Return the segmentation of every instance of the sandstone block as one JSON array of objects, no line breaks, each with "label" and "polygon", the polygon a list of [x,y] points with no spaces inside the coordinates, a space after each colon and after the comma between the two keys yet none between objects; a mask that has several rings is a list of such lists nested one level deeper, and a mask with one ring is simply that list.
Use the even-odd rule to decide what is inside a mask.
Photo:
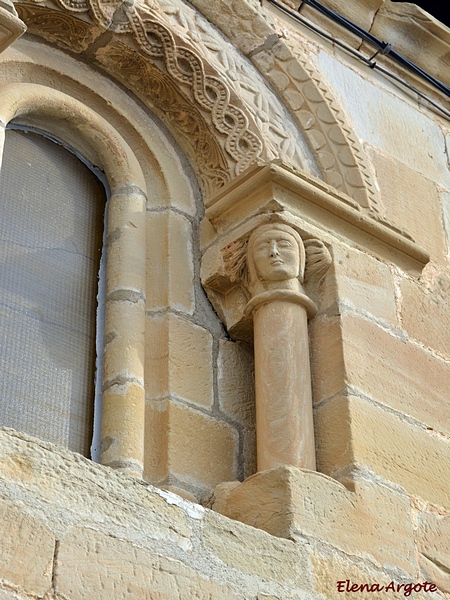
[{"label": "sandstone block", "polygon": [[420,568],[422,575],[435,583],[442,592],[450,593],[450,517],[447,515],[423,512],[417,515],[419,525],[417,535]]},{"label": "sandstone block", "polygon": [[[424,579],[397,572],[395,576],[390,576],[385,572],[374,568],[373,564],[368,562],[356,561],[344,554],[322,550],[317,550],[312,557],[312,563],[315,581],[315,590],[326,598],[332,599],[339,598],[345,600],[350,600],[356,597],[360,600],[370,600],[374,598],[386,600],[396,600],[400,597],[404,597],[405,589],[401,589],[397,592],[397,585],[405,584],[409,585],[417,583],[423,583]],[[436,593],[423,592],[412,592],[409,597],[415,600],[425,600],[430,598],[440,598]],[[373,591],[368,591],[364,588],[357,591],[347,592],[347,587],[364,585],[368,585]],[[338,582],[344,582],[340,587],[338,592]]]},{"label": "sandstone block", "polygon": [[[370,149],[368,154],[371,159],[375,169],[380,190],[380,195],[385,211],[385,217],[387,221],[409,233],[414,239],[418,243],[436,257],[445,256],[446,248],[438,189],[435,183],[429,179],[427,174],[418,173],[415,167],[411,168],[394,158],[375,149]],[[426,201],[426,210],[423,209]]]},{"label": "sandstone block", "polygon": [[147,395],[152,398],[169,394],[173,394],[185,400],[202,407],[211,407],[213,402],[212,336],[207,330],[173,314],[168,314],[164,316],[147,317],[146,387]]},{"label": "sandstone block", "polygon": [[389,267],[373,257],[352,248],[337,243],[333,245],[334,267],[334,274],[327,277],[321,309],[325,310],[337,303],[344,304],[356,309],[369,313],[375,317],[396,324],[397,318],[394,289],[392,275]]},{"label": "sandstone block", "polygon": [[252,349],[247,344],[224,340],[220,340],[219,345],[218,370],[218,387],[219,405],[222,412],[242,426],[244,453],[244,469],[246,476],[255,472],[256,468],[255,412],[254,375],[254,365]]},{"label": "sandstone block", "polygon": [[50,589],[52,582],[53,559],[55,547],[55,539],[53,534],[38,521],[7,501],[0,501],[1,540],[0,545],[0,578],[13,585],[18,586],[22,590],[42,596]]},{"label": "sandstone block", "polygon": [[160,478],[172,475],[185,484],[199,488],[212,487],[223,481],[235,480],[235,459],[238,448],[237,432],[229,425],[206,415],[202,412],[187,407],[170,400],[147,402],[146,424],[146,457],[145,476],[149,481],[158,482]]},{"label": "sandstone block", "polygon": [[450,383],[450,365],[445,361],[432,355],[420,347],[410,342],[406,342],[368,320],[344,316],[340,318],[327,318],[315,319],[312,329],[312,355],[314,390],[316,403],[341,392],[346,385],[358,389],[368,396],[387,406],[417,419],[428,426],[444,433],[449,431],[450,423],[450,409],[447,400]]},{"label": "sandstone block", "polygon": [[380,476],[405,488],[408,493],[420,496],[434,504],[446,507],[450,507],[450,500],[448,492],[448,474],[450,466],[450,444],[443,439],[411,424],[402,418],[359,398],[353,397],[338,397],[320,407],[316,412],[317,444],[318,462],[322,471],[338,478],[340,470],[353,466],[367,467]]},{"label": "sandstone block", "polygon": [[[351,491],[336,481],[322,474],[290,467],[281,467],[253,475],[235,488],[223,488],[223,497],[219,494],[217,506],[223,514],[262,529],[274,535],[293,539],[304,540],[305,536],[324,541],[346,552],[360,556],[370,555],[381,565],[389,564],[411,573],[415,571],[414,559],[415,553],[408,498],[381,486],[366,482],[359,482],[355,492]],[[395,540],[391,537],[395,530]]]},{"label": "sandstone block", "polygon": [[124,300],[122,301],[108,301],[105,328],[105,337],[107,350],[105,354],[104,371],[105,381],[114,380],[120,373],[123,377],[127,372],[130,377],[143,379],[144,341],[145,319],[144,306],[143,302],[131,302]]},{"label": "sandstone block", "polygon": [[401,315],[404,327],[410,337],[420,342],[426,346],[450,358],[450,305],[449,301],[450,293],[450,273],[439,276],[433,283],[433,288],[430,292],[416,282],[405,278],[401,284]]},{"label": "sandstone block", "polygon": [[212,5],[206,0],[194,0],[193,5],[203,13],[208,18],[224,31],[224,33],[236,42],[245,54],[246,53],[264,44],[267,38],[274,34],[273,30],[265,20],[257,15],[257,6],[247,2],[242,2],[238,0],[225,1],[219,0],[218,4]]},{"label": "sandstone block", "polygon": [[[369,75],[366,70],[360,74],[324,51],[320,51],[316,56],[311,53],[310,57],[347,114],[351,116],[355,134],[369,144],[390,155],[414,171],[424,174],[428,178],[439,183],[444,187],[448,187],[450,176],[443,147],[444,139],[440,127],[427,116],[394,94],[387,93],[383,85],[368,79]],[[405,197],[402,190],[403,181],[398,187],[392,182],[395,187],[397,196]],[[405,212],[410,212],[410,208],[405,204]]]},{"label": "sandstone block", "polygon": [[238,598],[230,587],[201,576],[193,569],[180,561],[165,557],[131,543],[87,529],[74,528],[61,540],[57,559],[55,582],[56,593],[68,598],[94,598],[98,600],[124,600],[131,597],[143,600],[159,600],[177,598],[196,598],[203,600],[226,598],[234,599]]},{"label": "sandstone block", "polygon": [[[252,576],[289,586],[289,591],[297,590],[301,595],[301,591],[309,588],[310,584],[307,565],[308,551],[289,540],[272,536],[259,529],[254,529],[260,525],[251,522],[252,528],[246,527],[239,523],[227,520],[218,519],[217,515],[207,514],[201,541],[206,550],[211,553],[232,568]],[[287,593],[284,598],[291,598]],[[239,520],[245,523],[244,518]],[[298,598],[293,594],[293,598]]]},{"label": "sandstone block", "polygon": [[162,212],[149,213],[147,217],[147,285],[146,297],[148,308],[154,310],[171,308],[178,311],[192,314],[194,310],[192,234],[192,228],[190,222],[180,215],[170,211]]}]

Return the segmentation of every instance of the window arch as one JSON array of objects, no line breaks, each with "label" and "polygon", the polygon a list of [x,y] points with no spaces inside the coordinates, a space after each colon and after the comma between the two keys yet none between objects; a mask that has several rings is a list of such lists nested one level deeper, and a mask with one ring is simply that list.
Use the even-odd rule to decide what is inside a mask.
[{"label": "window arch", "polygon": [[130,147],[122,137],[104,118],[87,106],[64,93],[39,84],[17,83],[5,87],[2,91],[2,104],[0,108],[0,148],[4,147],[5,125],[13,121],[25,127],[36,128],[63,142],[105,172],[111,194],[107,206],[107,246],[108,260],[106,272],[104,373],[102,419],[102,447],[101,462],[134,475],[142,476],[143,468],[145,403],[144,378],[145,313],[146,184],[142,170]]}]

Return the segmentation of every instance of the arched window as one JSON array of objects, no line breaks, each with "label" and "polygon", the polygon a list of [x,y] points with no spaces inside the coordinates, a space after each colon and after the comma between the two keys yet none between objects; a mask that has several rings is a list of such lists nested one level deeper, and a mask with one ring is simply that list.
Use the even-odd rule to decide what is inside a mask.
[{"label": "arched window", "polygon": [[99,180],[74,154],[44,136],[9,129],[6,133],[0,183],[0,425],[8,426],[90,456],[94,399],[96,319],[99,268],[102,244],[105,191]]}]

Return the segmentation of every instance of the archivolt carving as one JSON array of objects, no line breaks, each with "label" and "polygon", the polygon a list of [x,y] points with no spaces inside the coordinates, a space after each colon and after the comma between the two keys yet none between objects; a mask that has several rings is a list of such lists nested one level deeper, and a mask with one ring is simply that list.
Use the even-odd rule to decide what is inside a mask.
[{"label": "archivolt carving", "polygon": [[236,175],[242,172],[262,154],[262,143],[258,136],[249,129],[249,123],[245,113],[231,102],[231,93],[220,77],[206,75],[202,60],[196,53],[186,47],[177,47],[174,37],[169,29],[145,12],[137,4],[137,11],[134,7],[125,9],[138,45],[143,52],[154,59],[163,59],[167,71],[176,81],[190,88],[197,104],[202,109],[210,113],[214,124],[217,130],[226,136],[225,143],[225,148],[229,154],[236,162]]},{"label": "archivolt carving", "polygon": [[48,39],[63,47],[78,52],[85,50],[95,37],[92,26],[70,15],[41,6],[18,4],[16,8],[20,19],[26,22],[29,32],[40,31],[45,31]]},{"label": "archivolt carving", "polygon": [[315,68],[299,50],[294,41],[285,40],[279,52],[275,52],[271,70],[266,74],[270,78],[279,78],[281,73],[285,78],[285,85],[282,94],[287,104],[290,105],[299,122],[300,122],[322,168],[326,181],[338,189],[347,193],[363,206],[378,210],[377,191],[370,172],[363,157],[362,149],[337,101],[322,81],[320,75]]},{"label": "archivolt carving", "polygon": [[[203,0],[191,0],[191,4],[201,10],[210,21],[220,29],[245,53],[254,45],[251,51],[252,60],[277,90],[303,129],[308,140],[315,153],[316,159],[327,183],[346,193],[363,206],[378,210],[377,190],[371,173],[367,167],[361,146],[336,99],[323,82],[320,75],[302,52],[302,43],[285,36],[285,25],[277,22],[254,0],[227,0],[225,9],[220,0],[213,6]],[[266,50],[266,44],[261,41],[261,31],[266,31],[266,43],[270,42],[270,30],[280,38],[275,46],[268,44],[271,50]],[[239,29],[233,19],[234,28],[229,26],[230,17],[228,13],[239,14]]]},{"label": "archivolt carving", "polygon": [[151,98],[154,109],[176,126],[177,131],[186,139],[187,148],[191,148],[192,158],[201,164],[201,170],[199,174],[204,191],[208,195],[221,187],[230,179],[225,153],[215,137],[210,131],[201,112],[179,92],[178,88],[171,78],[141,56],[122,43],[115,41],[105,49],[99,51],[97,56],[106,69],[133,89],[144,98]]},{"label": "archivolt carving", "polygon": [[237,94],[244,102],[247,110],[251,113],[260,131],[264,136],[269,159],[276,159],[282,157],[284,162],[298,168],[311,168],[312,165],[305,165],[305,156],[308,152],[306,141],[298,130],[290,116],[283,108],[279,101],[275,101],[275,97],[267,93],[266,82],[256,74],[254,67],[238,52],[231,52],[226,40],[214,29],[210,25],[201,14],[184,5],[180,5],[176,0],[160,0],[160,9],[165,15],[172,29],[178,31],[193,42],[203,55],[208,57],[209,62],[215,64],[217,68],[229,86],[236,90]]},{"label": "archivolt carving", "polygon": [[[184,97],[184,108],[190,103],[189,118],[183,120],[181,113],[172,112],[173,124],[196,155],[196,164],[202,181],[212,180],[207,192],[212,192],[259,159],[267,160],[279,158],[295,167],[302,167],[316,174],[313,159],[305,165],[306,147],[282,106],[273,101],[274,96],[258,81],[249,63],[227,48],[223,39],[202,16],[177,0],[147,0],[145,5],[139,2],[122,3],[115,0],[55,0],[63,11],[80,14],[80,31],[67,14],[54,12],[51,20],[45,10],[32,12],[30,4],[23,5],[23,17],[33,33],[43,33],[53,41],[79,51],[87,38],[86,19],[90,19],[100,28],[134,40],[139,52],[134,53],[140,72],[144,71],[141,58],[167,76],[166,83],[170,80],[178,90],[178,98]],[[362,206],[377,209],[376,189],[364,160],[362,149],[338,104],[313,67],[291,39],[278,41],[271,51],[267,51],[264,43],[251,59],[277,89],[302,129],[326,181],[352,197]],[[247,0],[234,0],[233,6],[247,5],[255,21],[269,25],[275,38],[281,27],[259,7],[258,3]],[[158,104],[154,97],[143,98],[147,85],[140,81],[135,83],[144,102]],[[220,11],[211,10],[206,16],[217,25],[222,27]],[[227,33],[239,47],[240,43],[238,30]],[[131,50],[127,50],[127,60],[116,61],[116,69],[131,60]],[[188,121],[196,132],[193,141],[189,140]],[[57,21],[67,34],[58,37]],[[254,25],[243,22],[242,27],[246,32]],[[47,6],[53,5],[52,0],[43,0]],[[115,70],[112,75],[122,76]]]}]

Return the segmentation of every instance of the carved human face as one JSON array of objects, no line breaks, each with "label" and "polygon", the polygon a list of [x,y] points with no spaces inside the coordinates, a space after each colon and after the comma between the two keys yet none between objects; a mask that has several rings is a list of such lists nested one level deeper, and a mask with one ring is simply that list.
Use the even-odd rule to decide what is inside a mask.
[{"label": "carved human face", "polygon": [[254,241],[253,248],[253,258],[257,273],[260,279],[267,281],[282,281],[297,278],[299,274],[300,264],[299,249],[297,241],[294,236],[285,231],[274,229],[270,229],[260,233]]}]

